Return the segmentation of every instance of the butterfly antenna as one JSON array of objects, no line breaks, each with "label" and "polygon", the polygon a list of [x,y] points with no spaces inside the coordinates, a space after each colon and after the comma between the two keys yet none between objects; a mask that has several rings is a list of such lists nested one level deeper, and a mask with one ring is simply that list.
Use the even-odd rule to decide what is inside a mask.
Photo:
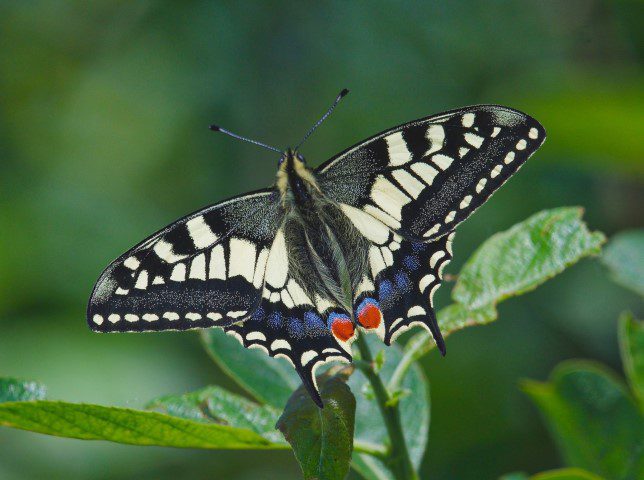
[{"label": "butterfly antenna", "polygon": [[280,149],[270,146],[261,142],[244,137],[233,133],[216,125],[210,125],[209,128],[210,130],[223,133],[237,139],[274,151],[281,154],[282,152]]},{"label": "butterfly antenna", "polygon": [[300,147],[310,136],[323,122],[333,111],[343,97],[349,93],[349,90],[345,88],[339,93],[334,102],[324,115],[319,119],[307,133],[294,150],[298,150]]}]

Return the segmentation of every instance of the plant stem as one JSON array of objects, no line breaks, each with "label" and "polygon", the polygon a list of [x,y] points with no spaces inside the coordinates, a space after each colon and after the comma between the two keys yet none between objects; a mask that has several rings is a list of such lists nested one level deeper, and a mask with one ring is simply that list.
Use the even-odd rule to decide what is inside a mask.
[{"label": "plant stem", "polygon": [[371,352],[363,336],[358,336],[356,343],[360,352],[363,361],[368,363],[369,366],[360,365],[361,370],[366,376],[372,387],[389,436],[391,446],[385,462],[390,469],[397,480],[418,480],[418,476],[413,468],[403,433],[398,405],[389,405],[390,395],[379,375],[375,373],[372,367],[373,359]]}]

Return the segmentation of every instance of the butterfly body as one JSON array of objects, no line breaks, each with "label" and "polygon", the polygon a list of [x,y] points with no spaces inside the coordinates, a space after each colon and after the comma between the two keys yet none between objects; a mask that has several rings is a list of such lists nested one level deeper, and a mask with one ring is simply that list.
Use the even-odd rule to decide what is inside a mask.
[{"label": "butterfly body", "polygon": [[443,270],[452,256],[452,243],[455,226],[470,215],[526,161],[545,139],[543,127],[527,115],[505,107],[486,105],[456,110],[410,122],[381,133],[345,151],[313,170],[297,150],[288,148],[280,156],[275,184],[270,188],[225,201],[184,217],[139,244],[110,264],[96,283],[88,308],[88,323],[93,330],[103,332],[178,330],[220,327],[247,347],[263,349],[267,354],[291,361],[317,404],[323,405],[316,387],[315,368],[330,360],[351,361],[351,344],[360,330],[375,333],[387,344],[415,324],[428,329],[443,354],[446,348],[433,311],[432,298],[441,281]]}]

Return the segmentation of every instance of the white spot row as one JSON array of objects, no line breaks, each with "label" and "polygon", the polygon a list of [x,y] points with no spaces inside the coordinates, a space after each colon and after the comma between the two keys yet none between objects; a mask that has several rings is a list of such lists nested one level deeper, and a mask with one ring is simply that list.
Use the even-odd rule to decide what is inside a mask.
[{"label": "white spot row", "polygon": [[[165,312],[160,316],[153,313],[147,313],[140,315],[130,313],[121,315],[116,313],[108,315],[107,320],[112,323],[116,323],[122,320],[132,323],[142,320],[148,322],[154,322],[162,318],[172,321],[176,321],[180,319],[181,315],[175,312]],[[245,316],[248,312],[244,310],[226,312],[226,316],[235,319]],[[193,321],[197,321],[203,318],[202,314],[194,312],[188,312],[183,316],[188,320]],[[223,318],[223,314],[216,312],[210,312],[205,315],[209,320],[217,321]],[[92,318],[93,322],[99,325],[103,324],[105,317],[99,314],[95,314]]]}]

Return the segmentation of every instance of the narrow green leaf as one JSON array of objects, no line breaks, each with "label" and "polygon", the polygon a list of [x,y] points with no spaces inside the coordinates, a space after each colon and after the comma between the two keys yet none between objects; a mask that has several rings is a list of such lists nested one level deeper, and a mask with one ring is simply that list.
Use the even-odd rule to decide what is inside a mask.
[{"label": "narrow green leaf", "polygon": [[584,470],[576,468],[566,468],[564,469],[552,470],[536,474],[530,477],[530,480],[603,480],[603,478]]},{"label": "narrow green leaf", "polygon": [[343,480],[348,473],[352,452],[356,401],[344,379],[338,375],[332,376],[318,376],[318,386],[325,405],[323,409],[319,409],[311,399],[304,387],[298,388],[288,401],[285,409],[277,424],[278,428],[292,447],[306,479],[317,480]]},{"label": "narrow green leaf", "polygon": [[249,429],[276,443],[283,443],[284,441],[280,433],[276,430],[275,425],[280,415],[278,410],[267,405],[260,405],[217,386],[211,386],[182,395],[170,395],[161,397],[152,401],[147,405],[148,409],[187,419],[205,422],[213,422],[233,427]]},{"label": "narrow green leaf", "polygon": [[644,477],[644,419],[622,384],[601,366],[585,362],[565,362],[554,369],[548,383],[527,381],[522,388],[533,400],[543,415],[552,434],[561,451],[567,465],[586,469],[612,480],[636,480]]},{"label": "narrow green leaf", "polygon": [[563,207],[537,213],[506,231],[493,235],[477,250],[464,266],[460,273],[452,294],[453,298],[470,310],[496,303],[508,297],[515,296],[531,290],[587,255],[599,254],[601,245],[605,240],[604,235],[598,232],[590,233],[581,218],[583,212],[581,208]]},{"label": "narrow green leaf", "polygon": [[45,386],[36,382],[30,381],[24,381],[13,378],[0,378],[0,403],[18,401],[41,400],[45,398],[46,392]]},{"label": "narrow green leaf", "polygon": [[[409,391],[409,395],[399,398],[398,403],[404,435],[412,462],[415,468],[419,468],[427,445],[430,422],[430,405],[429,384],[418,363],[412,362],[405,371],[398,384],[398,390]],[[388,438],[387,430],[379,413],[377,402],[373,396],[366,394],[368,381],[361,371],[356,370],[349,379],[349,386],[355,394],[357,402],[355,443],[373,445],[380,449],[384,448],[383,442]],[[367,341],[370,349],[376,356],[380,350],[386,349],[387,359],[382,368],[380,375],[386,385],[390,383],[403,357],[402,349],[396,344],[387,347],[374,335],[367,335]],[[354,452],[352,465],[366,480],[377,480],[392,479],[391,473],[379,459],[359,452]]]},{"label": "narrow green leaf", "polygon": [[286,448],[283,445],[272,443],[251,430],[193,421],[154,412],[86,404],[80,404],[52,401],[30,401],[0,403],[0,425],[56,436],[90,440],[105,440],[126,444],[211,449],[273,449]]},{"label": "narrow green leaf", "polygon": [[221,329],[210,329],[202,331],[202,339],[205,347],[209,354],[226,373],[257,400],[279,409],[283,409],[292,392],[301,385],[300,379],[293,367],[285,359],[268,357],[263,351],[245,349],[238,341],[227,335]]},{"label": "narrow green leaf", "polygon": [[618,332],[622,361],[627,378],[636,398],[638,399],[642,411],[644,411],[644,321],[637,320],[629,313],[623,313],[620,318]]},{"label": "narrow green leaf", "polygon": [[611,239],[604,251],[601,258],[603,262],[609,269],[615,281],[625,287],[630,289],[643,296],[644,296],[644,229],[631,231],[623,232],[616,235]]}]

